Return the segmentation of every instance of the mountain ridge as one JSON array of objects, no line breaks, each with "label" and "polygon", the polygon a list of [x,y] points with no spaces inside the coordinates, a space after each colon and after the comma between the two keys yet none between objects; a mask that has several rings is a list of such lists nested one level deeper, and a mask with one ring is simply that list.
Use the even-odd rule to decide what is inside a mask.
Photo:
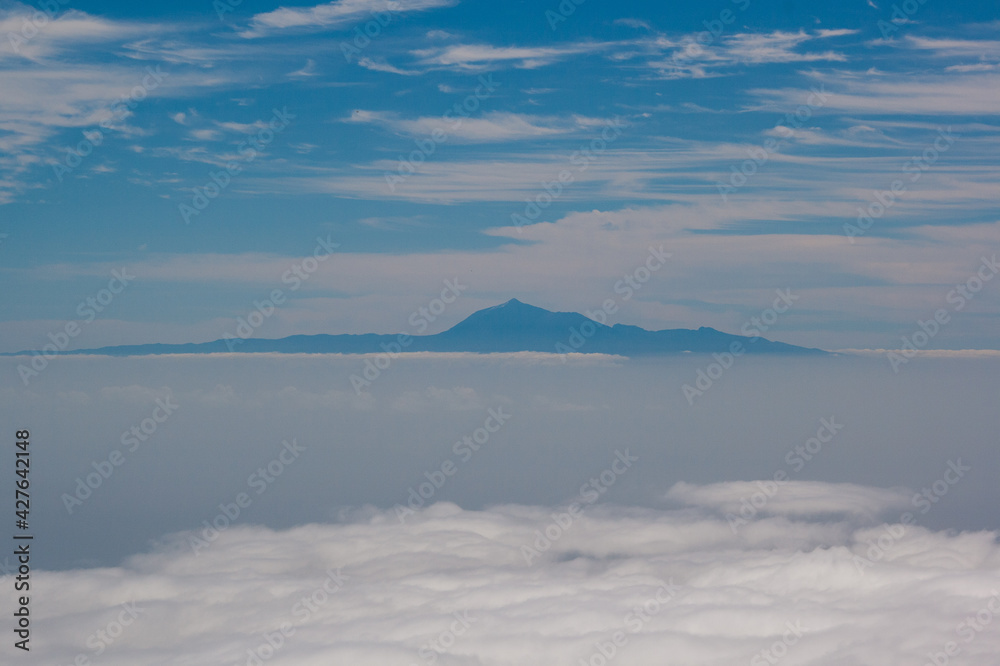
[{"label": "mountain ridge", "polygon": [[[416,352],[420,351],[489,353],[494,352],[606,353],[625,356],[666,355],[680,353],[735,353],[734,344],[742,352],[785,354],[826,354],[830,352],[768,340],[759,336],[744,336],[725,333],[709,327],[652,331],[633,325],[620,323],[609,326],[574,312],[554,312],[512,298],[503,303],[476,311],[447,330],[429,335],[385,334],[333,334],[295,335],[276,339],[231,337],[200,343],[122,345],[53,352],[47,355],[91,355],[125,356],[189,353],[337,353],[350,354]],[[42,353],[29,351],[0,353],[9,356]]]}]

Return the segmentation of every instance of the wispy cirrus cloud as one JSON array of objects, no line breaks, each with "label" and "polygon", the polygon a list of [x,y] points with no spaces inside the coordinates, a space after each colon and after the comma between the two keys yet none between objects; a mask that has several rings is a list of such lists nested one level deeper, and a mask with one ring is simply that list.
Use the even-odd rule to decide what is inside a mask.
[{"label": "wispy cirrus cloud", "polygon": [[988,72],[1000,70],[1000,41],[991,39],[963,39],[931,38],[911,35],[901,42],[885,42],[937,60],[950,60],[957,61],[946,67],[945,71],[961,73],[974,72]]},{"label": "wispy cirrus cloud", "polygon": [[653,30],[649,22],[640,19],[632,18],[619,18],[614,21],[614,25],[620,25],[634,29],[649,30]]},{"label": "wispy cirrus cloud", "polygon": [[360,110],[355,110],[345,122],[372,124],[380,125],[395,132],[411,136],[427,136],[436,130],[444,132],[448,138],[469,143],[512,141],[568,134],[600,126],[605,120],[580,116],[561,117],[557,116],[542,116],[505,112],[490,112],[480,117],[462,119],[461,123],[439,117],[404,118],[392,113]]},{"label": "wispy cirrus cloud", "polygon": [[[39,169],[66,159],[68,146],[77,146],[85,137],[78,132],[96,130],[103,121],[102,136],[115,134],[131,136],[148,135],[151,130],[130,124],[147,97],[196,97],[257,75],[236,67],[216,67],[220,63],[246,62],[249,56],[246,44],[209,45],[195,35],[181,35],[178,24],[153,21],[130,21],[110,19],[72,10],[52,16],[24,5],[17,5],[0,13],[0,78],[0,189],[0,202],[9,202],[26,189],[40,186],[31,173],[45,173],[44,181],[50,181],[52,173]],[[110,168],[92,161],[85,169],[106,173]]]},{"label": "wispy cirrus cloud", "polygon": [[533,69],[552,64],[572,56],[599,53],[610,48],[614,44],[603,42],[581,42],[558,46],[509,46],[503,47],[486,44],[457,44],[441,47],[414,50],[412,54],[418,58],[419,64],[461,70],[483,70],[509,64],[522,69]]},{"label": "wispy cirrus cloud", "polygon": [[0,66],[7,60],[26,59],[36,61],[66,53],[83,45],[117,41],[154,33],[162,28],[161,24],[147,22],[114,20],[92,15],[82,11],[71,9],[51,15],[41,12],[35,7],[15,2],[0,11],[0,60]]},{"label": "wispy cirrus cloud", "polygon": [[847,59],[845,54],[833,51],[798,51],[797,47],[813,40],[854,33],[856,31],[828,30],[813,34],[802,31],[794,33],[779,31],[768,33],[740,33],[724,40],[722,53],[728,59],[751,64],[802,62],[827,61],[843,61]]},{"label": "wispy cirrus cloud", "polygon": [[423,11],[456,5],[459,0],[336,0],[331,2],[310,7],[283,7],[254,15],[248,28],[238,33],[244,38],[255,38],[293,29],[311,30],[333,29],[371,19],[374,14],[398,14]]},{"label": "wispy cirrus cloud", "polygon": [[929,52],[935,56],[944,57],[1000,58],[1000,40],[931,38],[927,37],[908,35],[903,44],[904,48]]},{"label": "wispy cirrus cloud", "polygon": [[647,64],[665,78],[704,78],[724,75],[738,65],[756,65],[810,62],[847,62],[847,56],[843,51],[826,50],[818,51],[801,48],[815,41],[857,34],[857,29],[824,29],[812,32],[800,31],[745,32],[722,36],[715,44],[703,45],[697,33],[671,37],[661,36],[654,40],[645,40],[642,44],[646,51],[654,54]]},{"label": "wispy cirrus cloud", "polygon": [[373,71],[396,74],[403,76],[416,76],[424,73],[419,70],[406,70],[394,66],[386,62],[382,59],[377,59],[366,57],[358,58],[358,65],[366,69]]},{"label": "wispy cirrus cloud", "polygon": [[[812,77],[823,82],[831,94],[824,104],[821,112],[837,111],[858,114],[914,116],[939,115],[943,116],[982,115],[994,116],[1000,114],[1000,103],[997,92],[1000,87],[1000,74],[991,72],[945,73],[926,74],[902,77],[898,75],[873,72],[867,74],[840,71],[823,73],[813,73]],[[785,88],[781,89],[758,89],[750,91],[761,98],[773,102],[776,108],[794,108],[801,103],[802,89]]]}]

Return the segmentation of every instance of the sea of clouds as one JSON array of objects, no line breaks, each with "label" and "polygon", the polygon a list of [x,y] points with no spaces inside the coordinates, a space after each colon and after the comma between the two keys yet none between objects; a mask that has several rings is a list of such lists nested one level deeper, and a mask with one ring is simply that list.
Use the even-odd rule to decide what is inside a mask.
[{"label": "sea of clouds", "polygon": [[[357,356],[264,354],[127,358],[62,357],[24,387],[14,358],[0,359],[0,419],[11,429],[32,430],[32,664],[140,664],[604,665],[611,664],[993,664],[1000,650],[997,492],[1000,368],[995,358],[915,358],[896,374],[879,355],[803,359],[741,358],[718,375],[710,355],[633,360],[589,355],[402,355],[360,396],[348,379],[365,361]],[[691,405],[681,389],[701,372],[717,375]],[[12,496],[13,457],[0,477],[0,493]],[[0,612],[12,619],[14,595],[0,594]],[[10,590],[12,556],[3,554],[0,565]]]},{"label": "sea of clouds", "polygon": [[[595,505],[568,521],[564,509],[511,505],[470,512],[450,503],[439,503],[400,522],[391,510],[360,509],[337,524],[313,524],[282,531],[242,525],[224,531],[197,553],[190,547],[199,532],[173,535],[153,552],[132,557],[119,567],[45,573],[38,576],[35,663],[71,664],[80,654],[106,665],[165,664],[409,665],[496,666],[722,664],[940,664],[993,665],[1000,650],[1000,552],[994,532],[945,533],[896,522],[873,523],[848,514],[820,520],[777,514],[755,520],[735,532],[725,517],[697,510],[658,510]],[[873,516],[898,507],[900,499],[881,489],[805,484],[794,491],[829,501],[826,511],[842,508],[844,491]],[[685,485],[681,493],[695,495],[705,488]]]}]

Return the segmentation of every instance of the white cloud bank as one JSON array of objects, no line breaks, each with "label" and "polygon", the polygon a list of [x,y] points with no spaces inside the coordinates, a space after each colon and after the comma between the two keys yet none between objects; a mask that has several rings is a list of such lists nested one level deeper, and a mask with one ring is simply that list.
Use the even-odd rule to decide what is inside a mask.
[{"label": "white cloud bank", "polygon": [[[409,664],[541,666],[614,663],[632,666],[679,664],[836,664],[926,664],[931,655],[951,650],[950,660],[969,666],[991,666],[1000,651],[999,552],[995,533],[934,533],[917,526],[862,526],[850,520],[815,522],[773,517],[751,522],[735,535],[725,520],[691,510],[663,511],[595,505],[559,529],[551,508],[506,506],[473,513],[443,502],[400,522],[392,511],[363,510],[337,525],[309,525],[282,532],[240,525],[227,529],[196,555],[190,546],[190,534],[178,535],[154,552],[132,558],[121,567],[37,574],[32,655],[38,663],[70,664],[78,653],[106,665],[160,664],[405,665]],[[857,488],[854,497],[875,513],[892,504],[880,489]],[[828,484],[816,484],[812,496],[839,492]],[[524,548],[538,546],[540,553],[527,564]],[[611,650],[618,631],[615,657],[606,662],[600,654]],[[546,531],[552,546],[536,541]],[[121,604],[134,604],[133,619]]]}]

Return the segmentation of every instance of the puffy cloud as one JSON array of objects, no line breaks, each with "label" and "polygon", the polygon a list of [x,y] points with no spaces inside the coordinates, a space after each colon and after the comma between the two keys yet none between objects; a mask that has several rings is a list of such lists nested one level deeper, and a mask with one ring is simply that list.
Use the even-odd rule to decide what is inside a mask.
[{"label": "puffy cloud", "polygon": [[[133,557],[117,568],[38,573],[38,600],[59,598],[59,604],[37,604],[35,628],[46,640],[32,646],[38,660],[65,664],[81,653],[93,659],[101,630],[109,637],[99,661],[110,666],[141,663],[228,664],[361,664],[536,665],[601,663],[600,650],[633,665],[768,663],[768,655],[789,664],[922,663],[952,642],[968,666],[993,664],[1000,647],[1000,632],[990,623],[1000,607],[996,579],[1000,556],[994,532],[936,533],[917,527],[764,518],[735,534],[723,519],[694,512],[592,506],[573,519],[550,507],[503,506],[476,513],[442,502],[400,521],[392,511],[358,510],[337,524],[312,524],[280,532],[249,526],[174,535],[153,552]],[[880,489],[858,487],[854,494],[873,511],[883,508]],[[835,503],[842,489],[819,483],[810,491]]]}]

